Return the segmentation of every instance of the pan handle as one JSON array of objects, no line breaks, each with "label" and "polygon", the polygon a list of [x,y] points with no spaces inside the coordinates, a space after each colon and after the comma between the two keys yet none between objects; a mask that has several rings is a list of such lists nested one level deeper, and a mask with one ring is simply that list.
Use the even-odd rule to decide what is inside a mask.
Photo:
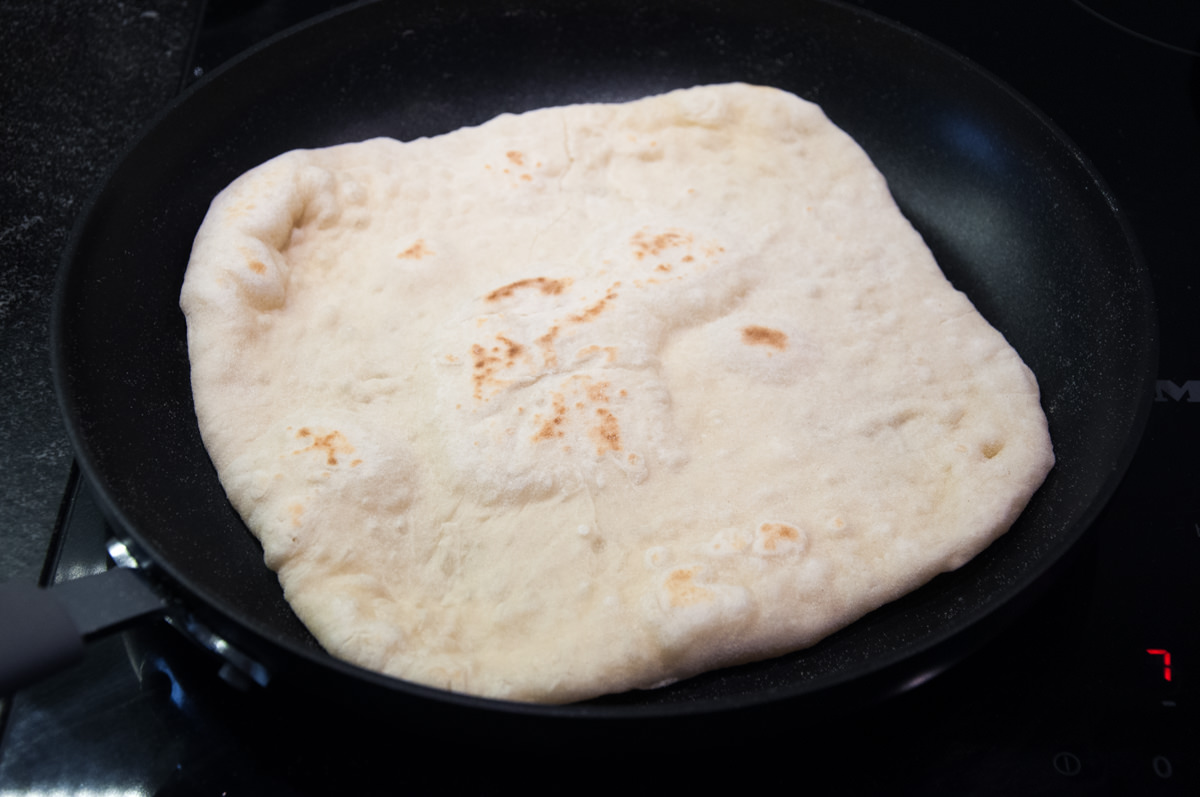
[{"label": "pan handle", "polygon": [[0,584],[0,696],[5,696],[82,660],[85,641],[122,628],[139,619],[165,611],[165,602],[145,581],[130,570],[119,567],[47,588],[23,583]]}]

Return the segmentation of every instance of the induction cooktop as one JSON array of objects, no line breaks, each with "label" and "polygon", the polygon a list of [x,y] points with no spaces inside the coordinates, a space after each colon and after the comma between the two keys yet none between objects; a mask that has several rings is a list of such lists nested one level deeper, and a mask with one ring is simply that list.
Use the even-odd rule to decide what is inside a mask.
[{"label": "induction cooktop", "polygon": [[[603,748],[572,751],[514,750],[508,740],[462,743],[424,736],[421,729],[381,735],[318,699],[282,699],[226,673],[219,658],[162,623],[111,636],[90,645],[82,665],[21,692],[7,706],[0,742],[0,794],[312,794],[385,791],[494,792],[527,788],[566,765],[578,784],[627,789],[639,765],[695,783],[744,782],[743,762],[808,783],[828,781],[847,793],[936,794],[1200,794],[1200,508],[1200,331],[1197,324],[1197,277],[1200,273],[1200,8],[1186,2],[916,2],[865,0],[852,4],[888,17],[965,55],[1012,86],[1064,130],[1106,179],[1139,241],[1154,284],[1159,313],[1160,367],[1144,439],[1121,485],[1096,523],[1033,605],[983,647],[897,687],[893,696],[832,716],[788,718],[752,738],[720,739],[691,755],[664,757],[654,750],[626,753],[618,763]],[[209,2],[181,85],[200,78],[246,47],[335,4]],[[43,583],[57,583],[112,566],[109,532],[85,479],[73,473],[46,562]]]}]

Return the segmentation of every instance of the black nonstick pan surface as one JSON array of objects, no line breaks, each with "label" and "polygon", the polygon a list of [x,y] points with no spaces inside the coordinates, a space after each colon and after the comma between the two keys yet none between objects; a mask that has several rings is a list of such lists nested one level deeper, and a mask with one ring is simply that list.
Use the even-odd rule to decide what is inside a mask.
[{"label": "black nonstick pan surface", "polygon": [[[1116,201],[1079,151],[1042,115],[984,71],[919,35],[856,9],[827,2],[689,2],[456,3],[450,6],[379,3],[360,4],[269,40],[198,83],[164,113],[118,164],[76,229],[60,275],[52,327],[55,382],[77,458],[114,529],[152,566],[148,574],[179,615],[192,616],[267,668],[274,688],[333,695],[366,710],[402,707],[402,722],[493,729],[506,724],[527,729],[718,722],[799,705],[817,710],[878,698],[961,655],[991,635],[1031,600],[1103,507],[1134,453],[1152,395],[1156,332],[1148,278]],[[192,407],[184,321],[177,300],[193,237],[213,196],[242,172],[284,151],[385,136],[408,139],[480,123],[498,114],[574,102],[621,101],[684,86],[730,81],[774,85],[816,102],[864,147],[886,177],[901,208],[925,238],[950,279],[1011,342],[1039,378],[1058,465],[1012,530],[974,561],[870,615],[808,651],[694,678],[667,688],[558,707],[524,706],[443,693],[359,670],[325,655],[290,611],[256,541],[228,503],[201,442]]]}]

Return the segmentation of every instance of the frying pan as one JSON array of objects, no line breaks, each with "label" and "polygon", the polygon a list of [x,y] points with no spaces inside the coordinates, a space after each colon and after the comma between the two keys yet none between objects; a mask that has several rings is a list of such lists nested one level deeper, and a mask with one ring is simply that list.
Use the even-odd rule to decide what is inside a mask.
[{"label": "frying pan", "polygon": [[[411,724],[459,730],[504,728],[553,739],[620,726],[636,734],[740,720],[764,711],[834,708],[886,694],[978,645],[1033,599],[1100,511],[1130,461],[1148,412],[1156,353],[1154,313],[1148,277],[1122,213],[1099,176],[1054,125],[993,77],[937,44],[864,11],[830,2],[569,2],[509,4],[484,0],[445,7],[367,2],[324,17],[263,43],[198,83],[165,111],[116,167],[73,233],[60,276],[51,325],[55,385],[77,460],[114,532],[146,567],[142,575],[170,616],[239,652],[246,671],[274,689],[325,696]],[[1039,378],[1058,463],[1015,526],[975,560],[872,614],[807,651],[693,678],[670,687],[563,706],[528,706],[447,693],[360,670],[326,655],[290,611],[258,545],[227,501],[200,440],[192,405],[184,323],[177,301],[191,242],[212,197],[240,173],[290,148],[324,146],[384,135],[406,140],[483,122],[500,113],[581,101],[622,101],[678,87],[729,80],[774,85],[816,102],[868,152],[949,277],[1016,348]]]}]

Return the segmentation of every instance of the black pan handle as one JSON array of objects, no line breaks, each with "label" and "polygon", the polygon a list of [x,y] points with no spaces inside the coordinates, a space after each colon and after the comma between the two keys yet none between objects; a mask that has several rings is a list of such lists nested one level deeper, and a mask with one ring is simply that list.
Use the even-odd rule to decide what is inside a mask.
[{"label": "black pan handle", "polygon": [[118,630],[141,618],[163,613],[165,606],[163,599],[139,576],[126,568],[114,568],[98,574],[66,582],[47,589],[24,583],[0,584],[0,696],[5,696],[82,660],[86,640]]}]

